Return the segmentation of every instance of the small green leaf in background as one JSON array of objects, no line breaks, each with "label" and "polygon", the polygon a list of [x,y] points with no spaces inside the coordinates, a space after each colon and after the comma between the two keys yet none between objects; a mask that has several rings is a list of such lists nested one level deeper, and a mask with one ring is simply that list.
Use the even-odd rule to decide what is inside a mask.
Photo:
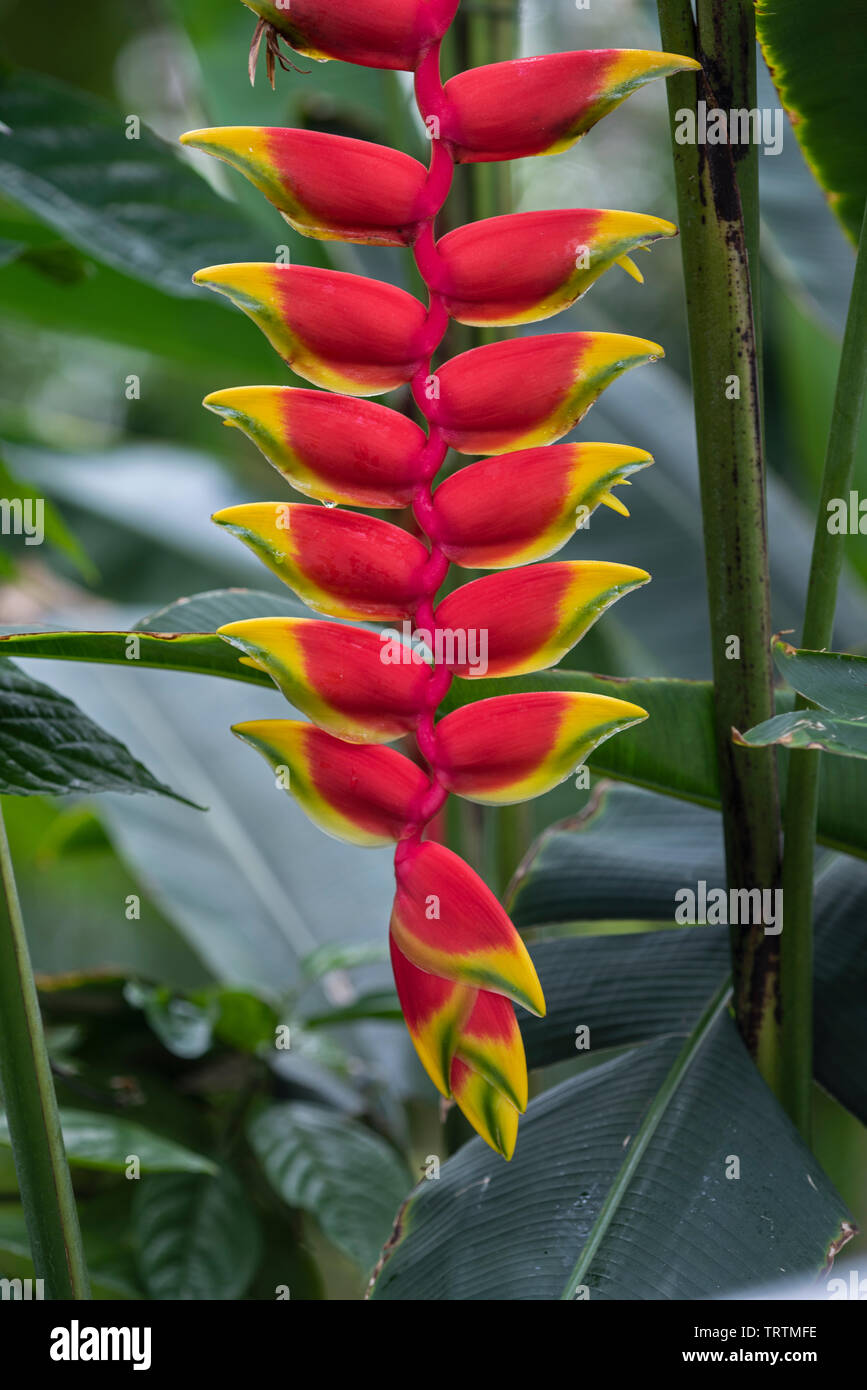
[{"label": "small green leaf in background", "polygon": [[852,240],[857,242],[867,197],[867,155],[862,128],[863,97],[867,81],[867,48],[856,40],[864,26],[863,0],[828,0],[819,6],[811,0],[757,0],[756,11],[758,38],[782,102],[789,113],[802,150],[831,205]]},{"label": "small green leaf in background", "polygon": [[388,949],[386,943],[381,941],[358,943],[329,942],[316,949],[302,963],[305,974],[312,980],[318,980],[334,971],[348,970],[362,966],[380,963],[388,959]]},{"label": "small green leaf in background", "polygon": [[[207,1158],[134,1122],[115,1115],[69,1109],[61,1109],[60,1116],[66,1155],[71,1166],[117,1172],[125,1171],[131,1156],[138,1158],[141,1172],[181,1171],[211,1173],[215,1171],[215,1165]],[[3,1114],[0,1118],[0,1144],[9,1145],[10,1140],[6,1118]]]},{"label": "small green leaf in background", "polygon": [[129,981],[124,988],[124,999],[134,1007],[141,1009],[157,1037],[173,1055],[189,1060],[204,1056],[212,1047],[216,1040],[241,1051],[257,1055],[267,1046],[273,1046],[279,1016],[269,1002],[248,991],[220,988],[200,990],[186,997],[163,985],[146,985],[137,981]]},{"label": "small green leaf in background", "polygon": [[852,758],[867,759],[867,715],[862,716],[859,722],[820,712],[799,711],[777,716],[756,726],[744,734],[734,734],[734,742],[740,746],[755,747],[778,745],[793,749],[817,750]]},{"label": "small green leaf in background", "polygon": [[867,658],[844,653],[799,649],[777,639],[772,646],[777,667],[788,683],[799,693],[826,710],[851,718],[867,716]]},{"label": "small green leaf in background", "polygon": [[255,1273],[262,1251],[262,1237],[258,1219],[239,1180],[229,1170],[221,1169],[214,1174],[168,1173],[144,1179],[135,1195],[133,1229],[139,1275],[149,1298],[160,1300],[235,1300],[243,1297]]},{"label": "small green leaf in background", "polygon": [[366,993],[351,1003],[335,1007],[305,1018],[304,1025],[307,1029],[327,1028],[346,1023],[368,1020],[399,1022],[403,1021],[403,1014],[396,992],[392,990],[383,990]]},{"label": "small green leaf in background", "polygon": [[22,795],[104,792],[154,792],[193,804],[153,777],[121,742],[94,723],[70,700],[28,676],[10,661],[0,661],[0,793]]},{"label": "small green leaf in background", "polygon": [[41,502],[43,507],[44,540],[69,558],[85,580],[92,582],[98,578],[96,568],[74,535],[70,532],[56,507],[46,498],[29,484],[13,476],[5,462],[0,457],[0,494],[7,499],[19,498],[23,501]]},{"label": "small green leaf in background", "polygon": [[252,1119],[248,1137],[273,1188],[289,1206],[307,1211],[316,1219],[324,1234],[364,1270],[371,1269],[392,1228],[396,1214],[412,1183],[407,1167],[389,1144],[359,1123],[320,1106],[299,1102],[288,1102],[269,1106]]},{"label": "small green leaf in background", "polygon": [[797,649],[777,639],[774,644],[775,663],[790,685],[814,704],[822,708],[818,711],[801,710],[779,715],[741,734],[736,732],[733,740],[740,745],[752,747],[776,744],[789,748],[818,750],[853,758],[867,758],[867,658],[841,653]]},{"label": "small green leaf in background", "polygon": [[217,1014],[215,1005],[204,1007],[176,994],[166,986],[146,986],[131,980],[124,988],[124,996],[127,1002],[143,1011],[151,1028],[169,1052],[178,1057],[189,1060],[203,1056],[210,1049],[213,1039],[213,1029]]}]

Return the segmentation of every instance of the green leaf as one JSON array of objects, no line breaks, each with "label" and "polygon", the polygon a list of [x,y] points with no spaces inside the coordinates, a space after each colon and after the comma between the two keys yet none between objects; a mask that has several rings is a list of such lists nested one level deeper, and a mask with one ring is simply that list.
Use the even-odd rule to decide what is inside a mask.
[{"label": "green leaf", "polygon": [[257,1055],[265,1048],[273,1046],[279,1015],[267,1001],[247,991],[223,989],[209,992],[204,996],[210,1006],[212,1002],[218,1011],[213,1031],[220,1041],[231,1047]]},{"label": "green leaf", "polygon": [[85,580],[92,581],[99,577],[96,569],[77,539],[69,530],[58,511],[47,498],[29,484],[13,476],[5,462],[0,457],[0,492],[7,499],[17,498],[41,502],[43,509],[44,538],[47,543],[68,557]]},{"label": "green leaf", "polygon": [[147,792],[158,793],[194,805],[156,779],[129,751],[126,746],[89,719],[71,700],[24,674],[12,662],[0,661],[0,793],[22,795],[106,792]]},{"label": "green leaf", "polygon": [[261,1253],[262,1241],[258,1219],[239,1180],[229,1170],[223,1169],[212,1175],[181,1173],[162,1174],[143,1180],[136,1194],[133,1211],[133,1229],[139,1273],[148,1297],[158,1300],[236,1300],[243,1297],[255,1273]]},{"label": "green leaf", "polygon": [[779,639],[773,643],[774,656],[779,671],[793,688],[815,704],[836,714],[856,718],[867,715],[867,658],[843,653],[797,649]]},{"label": "green leaf", "polygon": [[606,784],[597,788],[592,801],[579,816],[552,826],[539,837],[514,879],[505,905],[519,929],[555,924],[625,921],[673,923],[675,887],[705,880],[710,888],[726,885],[721,819],[717,812],[627,787]]},{"label": "green leaf", "polygon": [[310,616],[309,610],[291,595],[254,590],[231,589],[210,591],[179,600],[143,618],[131,631],[67,631],[31,633],[8,633],[0,635],[0,651],[12,655],[125,666],[129,669],[145,668],[164,669],[218,676],[274,689],[270,676],[239,663],[237,650],[214,635],[216,628],[226,623],[252,617],[269,616]]},{"label": "green leaf", "polygon": [[330,942],[324,944],[303,961],[304,972],[313,980],[317,980],[334,971],[347,970],[371,964],[376,964],[388,960],[388,946],[381,941],[356,943]]},{"label": "green leaf", "polygon": [[[213,1173],[216,1166],[208,1159],[134,1122],[116,1115],[61,1108],[60,1117],[67,1158],[71,1166],[124,1173],[132,1155],[139,1159],[141,1172],[181,1171]],[[9,1145],[10,1140],[6,1118],[4,1113],[0,1118],[0,1144]]]},{"label": "green leaf", "polygon": [[666,679],[627,679],[593,675],[584,672],[556,670],[529,676],[478,680],[456,679],[442,707],[443,713],[476,700],[507,694],[550,690],[582,691],[609,696],[638,704],[648,711],[648,720],[604,743],[588,760],[592,771],[706,805],[719,805],[719,789],[712,725],[712,690],[709,683]]},{"label": "green leaf", "polygon": [[249,1139],[272,1186],[289,1206],[305,1210],[315,1217],[327,1237],[365,1270],[373,1265],[412,1180],[402,1160],[385,1141],[360,1124],[323,1107],[299,1102],[288,1102],[269,1106],[254,1118],[249,1127]]},{"label": "green leaf", "polygon": [[133,1006],[142,1010],[151,1028],[169,1052],[176,1056],[189,1060],[205,1055],[212,1045],[214,1024],[217,1013],[216,1005],[202,1006],[176,994],[165,986],[145,986],[131,980],[124,988],[124,999]]},{"label": "green leaf", "polygon": [[755,747],[778,745],[792,749],[811,749],[859,759],[867,758],[867,712],[860,716],[860,721],[842,719],[834,715],[810,711],[797,711],[777,716],[758,725],[743,734],[735,733],[734,742],[740,746]]},{"label": "green leaf", "polygon": [[814,174],[828,196],[830,204],[853,241],[857,241],[867,196],[867,155],[860,131],[863,92],[867,78],[867,51],[861,42],[846,42],[846,36],[860,35],[864,12],[860,0],[831,0],[819,7],[810,0],[789,0],[782,5],[773,0],[756,0],[757,35],[782,102],[790,114],[799,143]]},{"label": "green leaf", "polygon": [[[708,891],[724,882],[720,816],[624,787],[607,788],[590,815],[554,826],[540,838],[516,881],[508,908],[517,926],[572,932],[600,920],[633,915],[672,926],[678,891],[706,882]],[[624,934],[571,935],[536,941],[530,947],[548,1006],[544,1020],[522,1015],[521,1026],[530,1067],[548,1066],[578,1057],[576,1027],[588,1027],[591,1052],[639,1043],[682,1031],[696,1022],[709,995],[722,984],[730,968],[727,926],[699,926]],[[867,1082],[862,1061],[867,1047],[867,1014],[862,1007],[867,987],[867,865],[844,857],[832,857],[821,868],[816,881],[815,1080],[863,1121],[867,1122]]]},{"label": "green leaf", "polygon": [[[561,670],[510,679],[455,680],[442,712],[489,696],[535,690],[574,690],[605,694],[636,703],[648,711],[649,719],[606,742],[592,754],[587,764],[595,775],[612,778],[718,810],[720,804],[711,715],[712,689],[709,683],[667,679],[622,679]],[[820,788],[818,838],[822,844],[867,858],[867,784],[855,762],[835,761],[825,770]]]},{"label": "green leaf", "polygon": [[[792,1274],[819,1273],[848,1219],[842,1203],[758,1075],[728,1015],[720,1012],[723,992],[710,1001],[700,1022],[684,1035],[660,1038],[588,1070],[532,1101],[522,1122],[515,1158],[508,1164],[498,1161],[478,1138],[442,1166],[439,1182],[423,1182],[407,1202],[379,1271],[372,1297],[395,1300],[658,1299],[710,1298]],[[733,1155],[739,1163],[740,1181],[730,1177]]]},{"label": "green leaf", "polygon": [[[99,1300],[141,1299],[142,1291],[138,1284],[131,1253],[126,1247],[127,1212],[124,1204],[118,1202],[113,1194],[107,1200],[105,1196],[80,1201],[78,1205],[84,1247],[90,1277],[92,1298]],[[26,1278],[35,1277],[23,1208],[16,1203],[4,1201],[0,1206],[0,1276]]]},{"label": "green leaf", "polygon": [[222,262],[263,259],[263,236],[238,215],[234,205],[219,197],[172,147],[143,126],[136,132],[130,131],[130,118],[108,104],[39,73],[10,71],[0,74],[0,105],[12,135],[0,138],[0,188],[11,199],[28,210],[85,253],[128,275],[180,296],[197,297],[201,292],[190,282],[196,269]]},{"label": "green leaf", "polygon": [[179,364],[190,373],[269,380],[277,362],[269,344],[250,321],[237,314],[234,324],[227,322],[224,304],[213,294],[207,301],[187,300],[180,314],[175,296],[104,266],[87,265],[92,272],[87,278],[61,284],[45,275],[45,251],[37,269],[36,252],[0,269],[0,306],[5,320],[33,328],[133,349]]},{"label": "green leaf", "polygon": [[332,1008],[303,1019],[304,1027],[310,1029],[335,1026],[346,1023],[364,1020],[374,1020],[394,1022],[403,1021],[403,1013],[396,993],[392,990],[380,990],[367,993],[350,1003]]},{"label": "green leaf", "polygon": [[[131,873],[130,866],[116,855],[99,822],[99,842],[69,849],[63,839],[63,824],[79,815],[82,808],[62,799],[31,797],[6,797],[3,807],[33,962],[40,989],[73,988],[76,978],[84,983],[88,974],[97,982],[113,969],[120,975],[162,980],[178,988],[196,988],[208,983],[208,972]],[[178,806],[176,802],[148,798],[155,805]],[[207,819],[187,810],[191,821]],[[126,917],[131,905],[139,916]],[[130,904],[131,894],[139,900]],[[98,803],[104,809],[106,797]]]},{"label": "green leaf", "polygon": [[814,996],[814,1052],[816,1077],[825,1089],[867,1126],[867,1070],[863,1064],[867,1049],[867,1010],[863,1007],[867,992],[867,865],[841,857],[817,881],[815,913],[816,929]]},{"label": "green leaf", "polygon": [[[573,690],[600,693],[636,703],[648,710],[648,720],[600,746],[588,762],[593,772],[706,806],[719,808],[719,787],[712,727],[712,688],[709,683],[660,678],[628,679],[561,670],[507,679],[455,680],[441,710],[443,714],[473,701],[504,694],[543,690]],[[48,657],[199,672],[272,688],[270,677],[239,663],[232,647],[210,634],[218,624],[241,618],[278,614],[309,615],[293,598],[252,590],[218,590],[181,600],[142,621],[140,655],[136,664],[126,658],[128,632],[0,634],[0,649],[22,657]],[[867,858],[867,789],[845,764],[834,764],[824,777],[820,797],[819,836],[822,843]],[[153,627],[162,628],[163,636],[154,637]]]},{"label": "green leaf", "polygon": [[[72,698],[87,699],[94,716],[134,744],[157,776],[183,779],[184,789],[210,809],[204,816],[166,799],[105,797],[99,807],[113,844],[150,901],[179,930],[217,983],[261,995],[272,1004],[299,982],[300,962],[338,929],[349,938],[365,941],[381,932],[394,891],[390,854],[339,844],[323,836],[229,730],[239,720],[293,714],[270,681],[266,686],[211,680],[179,671],[168,678],[157,671],[103,669],[97,682],[89,666],[70,662],[51,666],[51,679]],[[259,595],[262,604],[279,610],[280,596]],[[386,985],[384,977],[365,981],[368,989]],[[380,1061],[387,1071],[395,1069],[384,1054]]]}]

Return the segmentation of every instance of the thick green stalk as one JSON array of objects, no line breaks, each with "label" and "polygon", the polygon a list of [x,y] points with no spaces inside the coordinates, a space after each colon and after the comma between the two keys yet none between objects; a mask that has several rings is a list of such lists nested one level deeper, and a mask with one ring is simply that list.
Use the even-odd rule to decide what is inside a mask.
[{"label": "thick green stalk", "polygon": [[[732,728],[747,729],[773,715],[773,683],[770,650],[769,590],[758,356],[751,290],[748,238],[757,238],[750,159],[729,145],[673,144],[686,293],[710,611],[717,748],[720,771],[729,887],[773,889],[780,885],[780,826],[774,750],[741,750],[732,745]],[[658,0],[663,48],[699,58],[703,74],[678,74],[667,81],[673,126],[678,111],[697,110],[698,99],[725,109],[754,106],[754,18],[751,0],[699,0],[697,30],[688,0]],[[766,1080],[778,1091],[780,1071],[779,941],[759,924],[733,928],[734,999],[739,1027]],[[746,230],[738,175],[742,166],[750,220]]]},{"label": "thick green stalk", "polygon": [[[785,917],[781,969],[783,1048],[782,1099],[797,1126],[809,1143],[811,1124],[812,1062],[813,926],[813,871],[821,755],[812,751],[789,752],[786,804],[783,879]],[[831,645],[839,579],[843,561],[843,541],[828,530],[828,505],[832,498],[847,497],[852,486],[856,449],[867,384],[867,213],[865,209],[838,375],[815,532],[801,645],[818,651]],[[796,708],[809,708],[809,702],[799,696]]]},{"label": "thick green stalk", "polygon": [[89,1287],[69,1169],[66,1159],[36,990],[5,828],[0,810],[0,1017],[0,1082],[12,1143],[12,1150],[37,1279],[43,1279],[46,1299],[88,1299]]}]

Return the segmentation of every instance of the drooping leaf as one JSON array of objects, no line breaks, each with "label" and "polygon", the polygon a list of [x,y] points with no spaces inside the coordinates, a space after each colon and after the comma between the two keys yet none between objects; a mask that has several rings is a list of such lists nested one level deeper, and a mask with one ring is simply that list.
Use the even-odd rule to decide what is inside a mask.
[{"label": "drooping leaf", "polygon": [[323,1107],[299,1102],[272,1104],[255,1117],[249,1127],[249,1139],[273,1188],[290,1207],[300,1208],[314,1216],[326,1236],[365,1270],[372,1266],[411,1181],[404,1163],[387,1143],[360,1124]]},{"label": "drooping leaf", "polygon": [[94,723],[73,702],[47,686],[30,678],[10,661],[0,661],[0,792],[5,794],[24,795],[108,792],[152,792],[193,804],[154,777],[142,763],[135,759],[125,745]]}]

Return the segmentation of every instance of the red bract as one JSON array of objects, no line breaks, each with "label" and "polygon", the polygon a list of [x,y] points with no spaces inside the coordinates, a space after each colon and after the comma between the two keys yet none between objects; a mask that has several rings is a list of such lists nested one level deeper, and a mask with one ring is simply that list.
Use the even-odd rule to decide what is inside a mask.
[{"label": "red bract", "polygon": [[[275,501],[228,508],[214,519],[248,544],[310,606],[333,618],[389,621],[385,631],[310,618],[264,618],[231,623],[219,630],[245,661],[266,672],[310,722],[258,719],[234,731],[263,754],[310,817],[330,833],[363,846],[397,842],[390,942],[396,988],[417,1053],[437,1088],[455,1101],[489,1145],[510,1158],[527,1098],[526,1063],[514,1005],[541,1015],[546,1006],[530,955],[501,905],[474,871],[450,850],[423,838],[450,792],[490,805],[536,797],[569,776],[603,740],[647,717],[639,706],[605,696],[563,690],[474,699],[479,679],[543,670],[556,663],[613,601],[649,579],[641,568],[588,559],[532,564],[562,547],[600,503],[629,515],[613,489],[652,461],[644,450],[613,444],[557,444],[622,371],[663,355],[658,344],[628,335],[578,332],[519,338],[475,349],[434,366],[450,317],[470,324],[521,324],[550,317],[572,304],[613,264],[640,278],[629,253],[675,231],[669,222],[628,212],[576,209],[499,217],[435,237],[435,218],[448,194],[455,162],[505,159],[562,150],[645,81],[696,64],[672,55],[617,50],[551,55],[477,69],[441,84],[438,45],[457,8],[457,0],[293,0],[290,6],[248,0],[263,22],[271,70],[279,53],[278,36],[308,56],[414,71],[417,101],[432,142],[430,168],[382,146],[309,131],[238,127],[192,132],[184,140],[239,168],[305,236],[411,247],[429,295],[428,306],[391,285],[342,272],[267,264],[211,267],[194,278],[228,296],[255,321],[290,367],[326,392],[260,385],[215,391],[204,402],[227,423],[242,428],[291,485],[315,500],[372,508],[412,508],[417,533],[355,513]],[[410,383],[428,433],[393,410],[358,399]],[[450,563],[498,570],[436,600]],[[491,456],[462,469],[432,490],[448,448]],[[465,678],[465,701],[441,720],[437,713],[455,675]],[[415,739],[416,756],[380,746],[409,735]]]},{"label": "red bract", "polygon": [[461,73],[446,84],[442,136],[452,144],[457,162],[498,161],[562,151],[584,135],[601,118],[647,81],[697,64],[691,60],[671,54],[612,49],[544,55],[499,63]]},{"label": "red bract", "polygon": [[[243,172],[299,232],[321,239],[388,245],[410,245],[423,225],[426,170],[417,160],[384,146],[345,137],[307,130],[232,127],[189,132],[181,137],[184,144],[207,151]],[[323,180],[324,168],[330,175]]]},{"label": "red bract", "polygon": [[339,59],[364,66],[412,71],[431,46],[445,34],[458,8],[458,0],[362,0],[359,4],[346,0],[285,0],[243,0],[248,7],[274,28],[298,52],[315,59]]}]

